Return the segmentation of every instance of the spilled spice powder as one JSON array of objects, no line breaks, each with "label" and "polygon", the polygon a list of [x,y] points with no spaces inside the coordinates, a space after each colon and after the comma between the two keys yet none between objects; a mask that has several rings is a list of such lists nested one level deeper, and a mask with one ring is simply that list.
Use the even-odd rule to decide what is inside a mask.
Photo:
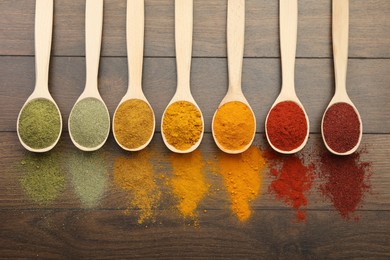
[{"label": "spilled spice powder", "polygon": [[271,177],[274,179],[271,183],[268,189],[270,193],[274,194],[276,198],[281,200],[286,204],[292,207],[296,210],[296,218],[297,222],[306,221],[306,213],[303,209],[308,205],[307,192],[311,189],[315,175],[314,174],[315,167],[313,163],[306,166],[303,161],[303,160],[296,156],[297,155],[282,156],[273,151],[270,150],[266,152],[266,158],[270,172]]},{"label": "spilled spice powder", "polygon": [[151,160],[152,156],[152,152],[147,149],[136,153],[133,153],[128,156],[122,156],[114,159],[114,167],[113,171],[114,179],[114,183],[128,194],[129,207],[126,212],[128,213],[130,209],[139,209],[138,223],[141,224],[147,221],[155,222],[155,213],[154,211],[159,205],[161,193],[155,180],[153,165]]},{"label": "spilled spice powder", "polygon": [[50,151],[50,152],[42,154],[36,154],[28,153],[20,163],[20,169],[23,174],[20,180],[21,185],[26,194],[37,203],[42,205],[46,205],[58,198],[63,191],[65,186],[65,177],[60,166],[60,158],[57,152]]},{"label": "spilled spice powder", "polygon": [[219,172],[223,177],[226,188],[230,195],[232,204],[231,206],[232,210],[237,216],[240,221],[245,221],[250,217],[251,213],[250,203],[255,199],[256,199],[259,194],[263,176],[262,172],[265,167],[265,160],[262,153],[258,147],[252,146],[247,150],[240,154],[228,154],[220,152],[218,155],[218,164]]},{"label": "spilled spice powder", "polygon": [[320,171],[319,175],[323,182],[319,188],[322,195],[331,201],[333,205],[342,217],[346,219],[350,219],[351,215],[356,211],[361,204],[365,194],[371,190],[370,178],[371,174],[371,162],[362,162],[360,158],[362,151],[346,156],[340,156],[334,155],[325,151],[320,155]]},{"label": "spilled spice powder", "polygon": [[198,206],[209,190],[209,185],[206,180],[204,169],[205,164],[201,153],[198,149],[193,152],[188,154],[183,154],[171,153],[170,159],[172,166],[173,177],[170,180],[170,184],[172,188],[172,191],[178,201],[177,207],[180,213],[185,217],[196,218],[198,213],[196,211]]}]

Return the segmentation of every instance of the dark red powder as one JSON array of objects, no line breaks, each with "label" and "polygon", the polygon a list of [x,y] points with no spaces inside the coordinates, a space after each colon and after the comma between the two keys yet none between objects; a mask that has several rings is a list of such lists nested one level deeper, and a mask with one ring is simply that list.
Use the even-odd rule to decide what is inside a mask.
[{"label": "dark red powder", "polygon": [[355,147],[359,140],[360,134],[360,122],[357,114],[352,106],[346,103],[334,103],[326,112],[323,122],[323,130],[324,140],[329,147],[336,152],[340,153],[344,153],[350,150]]},{"label": "dark red powder", "polygon": [[305,166],[302,160],[295,155],[283,157],[272,151],[267,151],[265,155],[271,175],[274,179],[271,183],[268,189],[269,192],[275,195],[275,197],[281,200],[288,205],[293,207],[296,211],[296,218],[297,222],[306,221],[306,212],[302,209],[306,207],[308,202],[306,194],[310,189],[314,179],[314,165],[312,164]]},{"label": "dark red powder", "polygon": [[348,156],[339,156],[331,154],[328,152],[324,152],[320,157],[320,171],[319,175],[323,182],[320,186],[320,193],[328,199],[330,199],[336,209],[344,219],[350,219],[352,213],[355,212],[361,203],[365,193],[371,190],[369,179],[371,175],[371,162],[360,162],[360,152],[355,153]]},{"label": "dark red powder", "polygon": [[304,111],[301,108],[301,107],[294,102],[290,101],[285,101],[278,104],[270,111],[266,124],[266,129],[268,138],[272,145],[277,148],[284,151],[290,151],[295,149],[299,147],[304,141],[308,131],[308,127]]}]

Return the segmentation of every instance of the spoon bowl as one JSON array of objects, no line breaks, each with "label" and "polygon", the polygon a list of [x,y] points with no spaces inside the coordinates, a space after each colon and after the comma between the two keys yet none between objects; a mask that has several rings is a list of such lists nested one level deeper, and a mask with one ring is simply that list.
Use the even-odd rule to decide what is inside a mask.
[{"label": "spoon bowl", "polygon": [[[58,106],[52,97],[48,89],[48,77],[49,67],[52,36],[53,12],[53,1],[41,0],[36,0],[35,25],[35,51],[36,73],[36,81],[34,91],[25,102],[18,115],[17,122],[17,132],[20,142],[24,148],[32,152],[46,152],[52,149],[58,142],[60,138],[62,130],[62,118]],[[46,147],[38,149],[34,149],[25,143],[22,138],[19,131],[20,118],[22,113],[28,104],[33,101],[38,99],[42,99],[47,100],[54,104],[59,116],[60,124],[60,130],[56,139],[52,144]]]}]

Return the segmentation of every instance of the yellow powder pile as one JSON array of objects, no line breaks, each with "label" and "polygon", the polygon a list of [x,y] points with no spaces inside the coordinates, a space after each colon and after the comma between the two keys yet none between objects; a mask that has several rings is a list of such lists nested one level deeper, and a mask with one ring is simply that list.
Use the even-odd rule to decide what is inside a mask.
[{"label": "yellow powder pile", "polygon": [[179,101],[170,105],[165,112],[163,117],[162,128],[167,142],[174,147],[179,150],[186,150],[190,148],[199,141],[200,138],[203,131],[203,125],[202,120],[201,113],[196,106],[189,102],[185,101]]},{"label": "yellow powder pile", "polygon": [[217,111],[214,118],[213,125],[213,133],[214,137],[219,144],[226,149],[233,150],[239,150],[243,148],[248,145],[252,140],[255,133],[255,122],[252,111],[250,109],[247,105],[241,102],[237,101],[233,101],[225,104],[220,107]]},{"label": "yellow powder pile", "polygon": [[220,174],[223,176],[225,185],[231,197],[232,209],[240,221],[245,221],[250,217],[251,213],[250,202],[254,200],[259,194],[263,176],[262,172],[265,167],[265,160],[259,148],[252,145],[248,150],[243,153],[233,155],[220,152],[218,155],[219,169]]},{"label": "yellow powder pile", "polygon": [[145,101],[138,99],[131,99],[122,103],[118,108],[115,113],[113,121],[113,130],[115,137],[119,144],[129,149],[134,149],[139,147],[147,143],[150,139],[153,134],[154,122],[154,117],[153,112],[149,105]]},{"label": "yellow powder pile", "polygon": [[154,210],[158,207],[160,199],[161,193],[155,181],[153,166],[151,160],[151,153],[148,149],[143,151],[129,155],[115,158],[114,163],[114,169],[113,173],[114,177],[114,183],[123,190],[128,193],[129,203],[129,209],[139,209],[140,211],[138,218],[138,223],[141,224],[148,220],[154,220]]},{"label": "yellow powder pile", "polygon": [[193,218],[197,216],[196,211],[198,205],[208,192],[209,186],[206,180],[204,170],[204,163],[202,155],[200,151],[197,150],[188,154],[171,154],[170,158],[173,172],[173,176],[170,181],[173,192],[179,202],[177,208],[184,217],[189,217]]}]

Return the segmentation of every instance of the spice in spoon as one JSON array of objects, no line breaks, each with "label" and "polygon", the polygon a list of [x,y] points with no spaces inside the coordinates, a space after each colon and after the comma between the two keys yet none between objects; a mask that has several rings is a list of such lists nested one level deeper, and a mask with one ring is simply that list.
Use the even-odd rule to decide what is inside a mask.
[{"label": "spice in spoon", "polygon": [[334,151],[338,153],[344,153],[351,150],[356,146],[359,141],[360,136],[361,126],[359,118],[353,107],[346,103],[342,102],[340,103],[336,103],[327,109],[324,117],[323,124],[323,130],[324,140],[329,147]]},{"label": "spice in spoon", "polygon": [[103,143],[107,137],[109,131],[110,123],[110,118],[107,110],[103,102],[95,98],[86,98],[76,103],[70,115],[69,126],[70,133],[74,141],[80,145],[87,148],[92,148],[97,146]]},{"label": "spice in spoon", "polygon": [[164,135],[167,142],[174,147],[179,150],[187,150],[197,143],[201,137],[203,130],[203,126],[201,113],[195,105],[190,102],[186,101],[178,101],[171,104],[166,110],[164,114],[162,125]]},{"label": "spice in spoon", "polygon": [[26,104],[20,114],[18,125],[18,132],[21,139],[25,144],[34,149],[42,149],[51,146],[57,140],[61,130],[61,116],[55,104],[50,100],[42,98],[38,98],[32,100]]},{"label": "spice in spoon", "polygon": [[139,147],[143,145],[148,142],[151,137],[153,133],[154,125],[154,119],[153,112],[149,105],[145,101],[138,99],[131,99],[122,103],[118,108],[115,113],[113,122],[114,126],[113,130],[115,137],[119,144],[126,148],[130,149],[134,149]]},{"label": "spice in spoon", "polygon": [[301,107],[296,103],[292,101],[285,101],[279,103],[273,107],[268,116],[266,123],[266,129],[268,138],[272,145],[278,149],[285,151],[291,151],[299,147],[305,140],[308,130],[308,126],[305,114]]},{"label": "spice in spoon", "polygon": [[241,102],[237,101],[233,101],[225,104],[220,107],[217,111],[214,118],[213,125],[213,130],[214,136],[220,145],[226,149],[233,150],[239,150],[245,147],[252,141],[255,130],[255,121],[251,109],[245,104]]}]

